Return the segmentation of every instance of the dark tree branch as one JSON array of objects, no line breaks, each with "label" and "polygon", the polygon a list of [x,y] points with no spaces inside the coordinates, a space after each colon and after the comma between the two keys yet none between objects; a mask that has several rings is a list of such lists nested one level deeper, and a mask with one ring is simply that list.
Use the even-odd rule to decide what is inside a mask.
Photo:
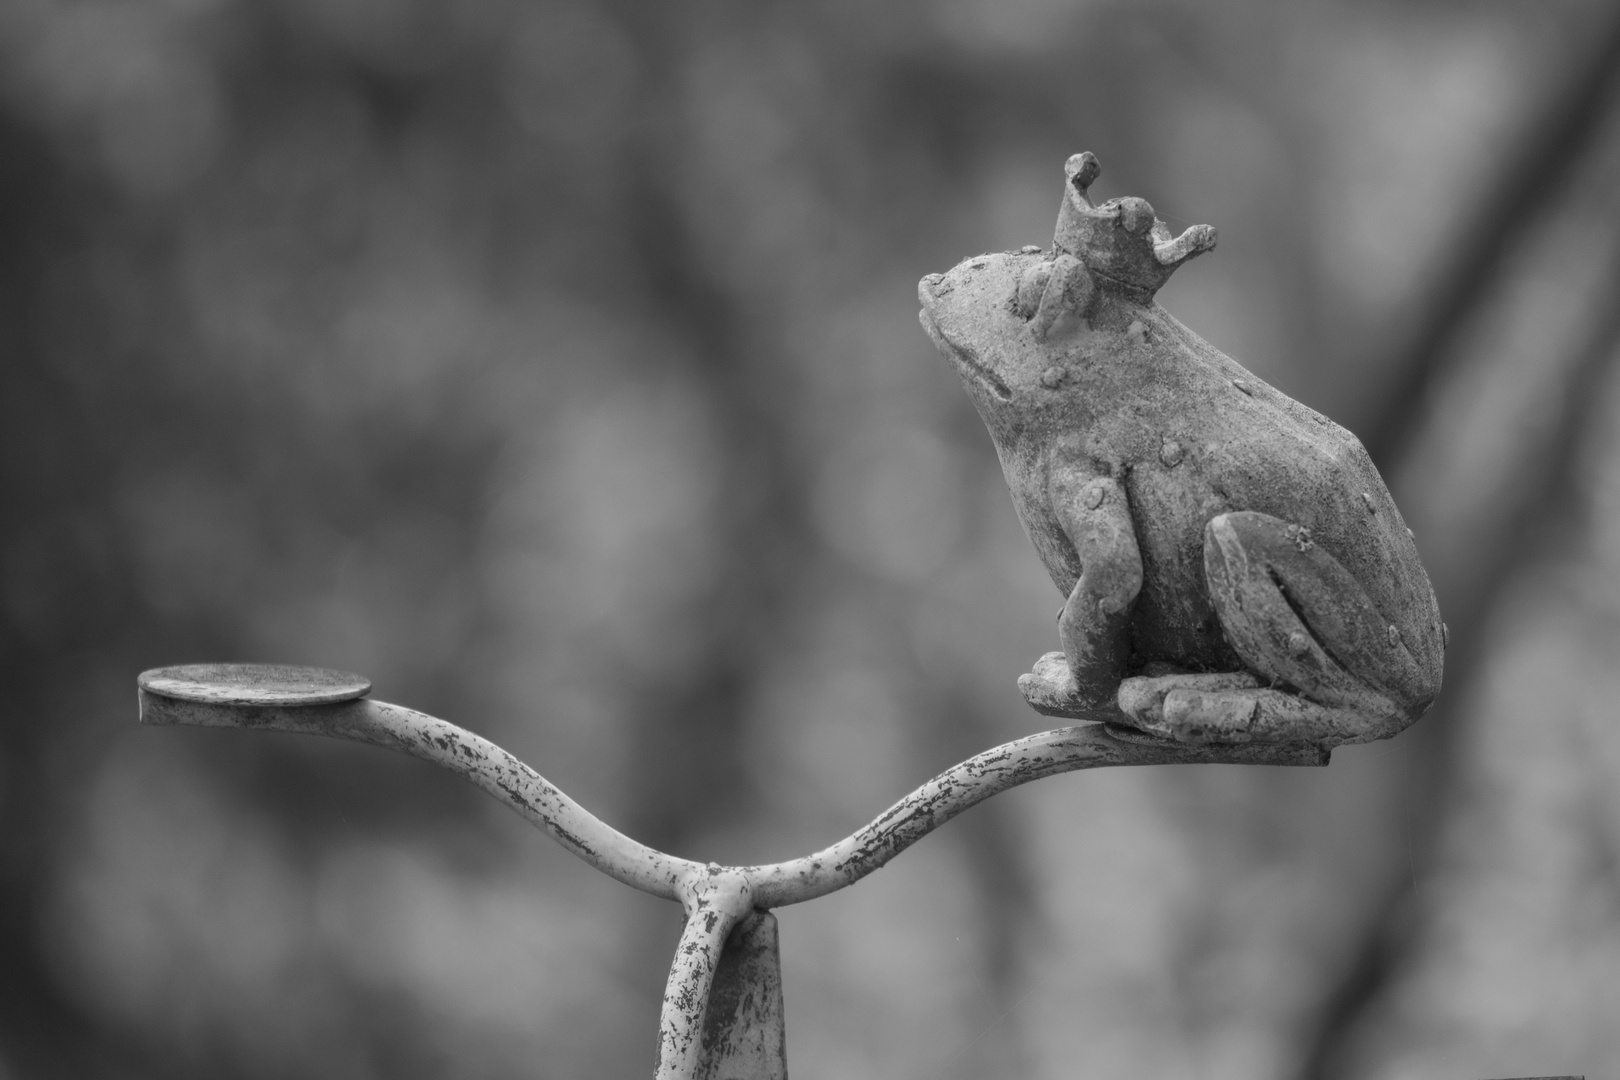
[{"label": "dark tree branch", "polygon": [[[1593,289],[1589,328],[1565,371],[1563,386],[1543,444],[1524,448],[1535,460],[1515,489],[1527,495],[1508,508],[1496,528],[1483,531],[1478,541],[1486,550],[1464,587],[1448,600],[1446,616],[1457,629],[1446,657],[1448,691],[1425,719],[1418,764],[1431,809],[1418,844],[1420,861],[1431,862],[1437,845],[1443,794],[1450,787],[1460,703],[1484,666],[1487,644],[1483,630],[1491,609],[1527,567],[1537,565],[1580,514],[1579,456],[1603,418],[1604,390],[1620,356],[1620,248],[1620,233],[1616,233]],[[1394,975],[1415,930],[1406,902],[1408,894],[1404,880],[1381,901],[1360,949],[1326,1002],[1300,1074],[1302,1080],[1328,1080],[1341,1074],[1343,1055],[1359,1022]],[[1468,309],[1455,318],[1459,327],[1479,302],[1486,284],[1480,282]],[[1409,403],[1403,407],[1409,426],[1421,414]],[[1606,109],[1588,120],[1592,133],[1598,130]],[[1402,431],[1404,443],[1413,433]]]},{"label": "dark tree branch", "polygon": [[1616,8],[1584,62],[1575,66],[1568,84],[1534,115],[1472,214],[1427,300],[1419,308],[1421,322],[1404,351],[1375,420],[1361,436],[1376,464],[1387,473],[1399,464],[1421,426],[1427,398],[1454,361],[1452,342],[1503,270],[1505,261],[1542,217],[1526,204],[1528,194],[1548,204],[1555,201],[1597,137],[1616,85],[1620,85],[1620,8]]}]

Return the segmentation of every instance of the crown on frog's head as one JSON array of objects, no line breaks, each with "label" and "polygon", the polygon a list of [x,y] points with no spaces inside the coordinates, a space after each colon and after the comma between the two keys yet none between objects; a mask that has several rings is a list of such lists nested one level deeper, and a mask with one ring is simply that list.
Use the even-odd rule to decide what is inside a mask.
[{"label": "crown on frog's head", "polygon": [[1099,206],[1093,205],[1087,191],[1101,172],[1097,157],[1089,151],[1069,157],[1065,167],[1067,182],[1054,237],[1055,248],[1076,257],[1098,277],[1153,295],[1183,262],[1216,246],[1216,230],[1208,225],[1192,226],[1175,239],[1147,201],[1136,197],[1115,198]]}]

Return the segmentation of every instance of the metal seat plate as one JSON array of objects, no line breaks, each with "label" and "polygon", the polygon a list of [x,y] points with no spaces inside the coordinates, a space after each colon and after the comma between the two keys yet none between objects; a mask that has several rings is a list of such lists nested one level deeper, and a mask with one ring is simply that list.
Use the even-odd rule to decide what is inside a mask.
[{"label": "metal seat plate", "polygon": [[352,673],[314,667],[268,664],[205,663],[171,666],[147,670],[138,677],[138,687],[151,694],[186,701],[225,705],[264,705],[287,706],[326,704],[361,698],[371,691],[371,680]]}]

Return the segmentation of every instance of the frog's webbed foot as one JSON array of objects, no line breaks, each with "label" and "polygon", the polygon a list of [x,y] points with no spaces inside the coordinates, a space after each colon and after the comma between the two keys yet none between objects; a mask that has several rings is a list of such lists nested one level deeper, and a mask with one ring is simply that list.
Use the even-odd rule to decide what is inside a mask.
[{"label": "frog's webbed foot", "polygon": [[1248,672],[1178,673],[1140,676],[1124,679],[1118,691],[1118,704],[1133,726],[1148,733],[1185,742],[1245,742],[1253,739],[1252,727],[1256,708],[1253,700],[1244,696],[1260,688],[1260,682]]},{"label": "frog's webbed foot", "polygon": [[1223,673],[1135,677],[1124,680],[1119,691],[1119,705],[1131,725],[1149,733],[1187,743],[1302,742],[1336,745],[1379,737],[1368,725],[1370,717],[1366,710],[1321,705],[1294,692],[1262,686],[1248,671]]},{"label": "frog's webbed foot", "polygon": [[1044,654],[1036,663],[1032,671],[1019,677],[1017,686],[1030,706],[1041,715],[1073,719],[1118,721],[1112,694],[1084,693],[1072,670],[1067,656],[1061,650]]}]

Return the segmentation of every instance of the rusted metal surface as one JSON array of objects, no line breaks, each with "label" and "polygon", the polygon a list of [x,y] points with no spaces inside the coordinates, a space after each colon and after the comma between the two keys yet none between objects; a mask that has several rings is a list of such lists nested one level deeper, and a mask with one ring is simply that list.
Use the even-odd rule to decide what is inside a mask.
[{"label": "rusted metal surface", "polygon": [[725,945],[710,993],[695,1080],[786,1080],[785,1025],[777,921],[771,912],[756,910],[735,927]]},{"label": "rusted metal surface", "polygon": [[1100,722],[1042,732],[983,752],[928,781],[853,835],[817,853],[789,862],[745,868],[754,883],[756,903],[768,909],[809,900],[855,883],[952,818],[987,798],[1034,780],[1076,770],[1112,766],[1187,763],[1318,766],[1328,764],[1329,750],[1311,744],[1183,744]]},{"label": "rusted metal surface", "polygon": [[325,674],[300,683],[304,669],[197,666],[181,679],[151,671],[141,677],[139,693],[142,723],[274,730],[344,738],[399,750],[457,772],[505,803],[596,869],[642,891],[683,903],[687,917],[667,982],[659,1029],[657,1080],[777,1080],[786,1074],[776,923],[764,910],[811,899],[853,884],[959,814],[989,797],[1034,780],[1084,768],[1177,763],[1215,763],[1323,766],[1330,751],[1317,745],[1276,743],[1185,744],[1098,722],[1039,733],[981,753],[930,780],[850,837],[810,856],[775,864],[732,868],[677,858],[641,844],[606,825],[524,763],[491,742],[448,722],[402,707],[367,699],[297,704],[231,699],[245,687],[268,686],[296,701],[321,693]]},{"label": "rusted metal surface", "polygon": [[666,899],[681,900],[680,882],[703,871],[703,864],[670,856],[634,841],[598,819],[530,767],[491,742],[448,722],[402,707],[372,700],[301,706],[221,705],[170,698],[141,690],[141,722],[150,724],[230,727],[303,733],[348,739],[399,750],[456,772],[502,801],[593,867],[621,882]]},{"label": "rusted metal surface", "polygon": [[697,1071],[711,990],[725,944],[735,926],[753,910],[752,890],[745,873],[711,863],[683,881],[681,891],[686,920],[667,982],[660,1018],[657,1080],[691,1080]]}]

